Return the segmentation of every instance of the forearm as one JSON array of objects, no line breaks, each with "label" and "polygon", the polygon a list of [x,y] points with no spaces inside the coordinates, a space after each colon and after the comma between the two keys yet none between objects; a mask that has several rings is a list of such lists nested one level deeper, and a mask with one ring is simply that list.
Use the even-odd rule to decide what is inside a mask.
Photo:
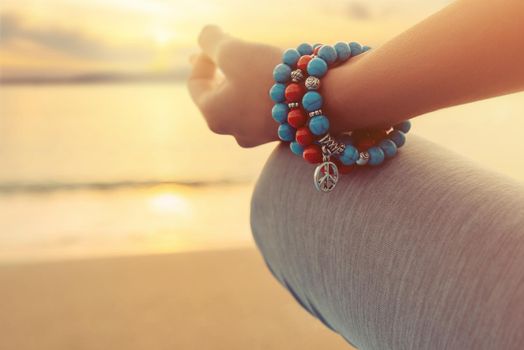
[{"label": "forearm", "polygon": [[485,0],[459,0],[381,46],[329,72],[322,82],[326,100],[324,110],[330,118],[334,132],[367,127],[392,125],[399,121],[446,107],[518,91],[524,89],[524,2],[520,0],[489,1]]}]

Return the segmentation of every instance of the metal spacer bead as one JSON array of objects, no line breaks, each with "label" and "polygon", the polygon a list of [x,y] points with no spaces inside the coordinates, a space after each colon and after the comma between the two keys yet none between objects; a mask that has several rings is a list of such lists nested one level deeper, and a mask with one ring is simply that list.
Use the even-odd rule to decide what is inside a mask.
[{"label": "metal spacer bead", "polygon": [[303,80],[304,78],[304,74],[301,69],[296,69],[291,72],[291,80],[294,82],[299,82]]},{"label": "metal spacer bead", "polygon": [[357,164],[362,166],[367,164],[369,160],[370,157],[368,152],[366,151],[362,152],[360,152],[359,157],[360,158],[356,161],[356,165]]},{"label": "metal spacer bead", "polygon": [[320,79],[317,77],[313,76],[309,76],[305,81],[305,85],[308,90],[318,90],[320,86]]},{"label": "metal spacer bead", "polygon": [[316,110],[311,112],[309,112],[309,117],[311,117],[318,116],[323,114],[321,109]]},{"label": "metal spacer bead", "polygon": [[297,108],[299,107],[299,103],[297,102],[292,102],[288,103],[288,108],[290,109]]}]

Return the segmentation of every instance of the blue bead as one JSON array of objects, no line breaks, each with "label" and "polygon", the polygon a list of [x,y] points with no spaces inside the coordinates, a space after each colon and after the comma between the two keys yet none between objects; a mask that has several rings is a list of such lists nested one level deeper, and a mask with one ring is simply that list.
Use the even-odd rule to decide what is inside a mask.
[{"label": "blue bead", "polygon": [[326,133],[329,129],[330,123],[329,125],[329,120],[324,115],[320,115],[314,117],[310,119],[309,124],[309,128],[311,132],[315,135],[322,135]]},{"label": "blue bead", "polygon": [[408,133],[411,128],[411,122],[408,120],[406,120],[402,122],[395,125],[394,124],[394,129],[402,131],[404,133]]},{"label": "blue bead", "polygon": [[311,55],[313,52],[313,46],[308,43],[302,43],[297,47],[297,51],[302,55]]},{"label": "blue bead", "polygon": [[333,64],[337,59],[337,54],[336,49],[329,45],[324,45],[319,49],[318,53],[318,57],[322,58],[325,62],[329,64]]},{"label": "blue bead", "polygon": [[362,48],[362,52],[365,52],[370,50],[371,48],[371,47],[364,45]]},{"label": "blue bead", "polygon": [[285,99],[285,85],[280,83],[275,83],[271,88],[269,92],[269,94],[271,98],[274,102],[283,102]]},{"label": "blue bead", "polygon": [[287,120],[287,116],[289,109],[287,104],[283,103],[278,103],[273,106],[272,111],[272,115],[273,119],[279,123],[283,123]]},{"label": "blue bead", "polygon": [[309,91],[304,94],[304,95],[302,99],[302,105],[305,110],[309,112],[314,111],[321,108],[322,106],[323,101],[322,97],[318,92],[314,91]]},{"label": "blue bead", "polygon": [[316,57],[309,61],[309,62],[307,66],[307,70],[308,74],[319,78],[325,75],[328,69],[327,62],[322,59],[318,57]]},{"label": "blue bead", "polygon": [[367,164],[374,166],[379,165],[384,162],[385,156],[383,150],[379,147],[374,146],[368,149],[369,156],[369,160]]},{"label": "blue bead", "polygon": [[283,53],[283,57],[282,59],[285,64],[292,67],[293,66],[296,64],[301,55],[300,54],[296,49],[288,49]]},{"label": "blue bead", "polygon": [[397,147],[395,143],[392,140],[388,139],[383,139],[379,144],[379,146],[383,151],[386,157],[386,158],[390,158],[394,157],[397,153]]},{"label": "blue bead", "polygon": [[350,165],[354,164],[359,157],[359,151],[353,146],[347,143],[343,153],[339,156],[340,161],[345,165]]},{"label": "blue bead", "polygon": [[360,44],[356,42],[350,42],[349,45],[351,51],[351,55],[354,56],[356,56],[362,53],[362,48]]},{"label": "blue bead", "polygon": [[344,42],[339,42],[334,45],[337,55],[338,59],[342,62],[347,60],[351,56],[351,52],[350,48],[348,44]]},{"label": "blue bead", "polygon": [[297,142],[295,141],[291,142],[290,143],[290,148],[293,153],[299,156],[302,156],[304,149],[304,147]]},{"label": "blue bead", "polygon": [[397,148],[399,148],[403,146],[405,142],[406,138],[404,133],[402,131],[398,130],[393,130],[388,136],[388,138],[392,140],[397,146]]},{"label": "blue bead", "polygon": [[273,71],[273,76],[275,81],[280,83],[284,83],[288,81],[290,79],[291,69],[287,64],[281,63],[276,66]]},{"label": "blue bead", "polygon": [[296,130],[288,124],[281,124],[278,129],[278,135],[281,140],[286,141],[293,141],[295,137],[295,134]]}]

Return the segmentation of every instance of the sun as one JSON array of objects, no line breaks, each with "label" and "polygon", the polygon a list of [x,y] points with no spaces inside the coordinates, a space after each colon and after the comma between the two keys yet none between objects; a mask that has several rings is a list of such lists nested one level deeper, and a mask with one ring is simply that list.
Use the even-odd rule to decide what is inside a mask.
[{"label": "sun", "polygon": [[153,39],[155,43],[158,47],[165,47],[170,43],[172,42],[175,36],[175,33],[171,30],[165,27],[157,27],[155,28],[154,28],[152,33]]},{"label": "sun", "polygon": [[157,214],[188,214],[190,210],[189,205],[186,199],[182,196],[178,194],[169,192],[163,192],[155,195],[149,199],[148,203],[149,209],[153,212]]}]

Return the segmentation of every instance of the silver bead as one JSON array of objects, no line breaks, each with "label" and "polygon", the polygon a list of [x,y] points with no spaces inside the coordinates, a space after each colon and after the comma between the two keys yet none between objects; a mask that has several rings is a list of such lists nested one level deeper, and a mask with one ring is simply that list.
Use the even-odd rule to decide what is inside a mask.
[{"label": "silver bead", "polygon": [[319,109],[311,112],[309,112],[309,117],[312,117],[322,115],[322,111],[323,110]]},{"label": "silver bead", "polygon": [[320,79],[316,77],[312,76],[309,76],[305,81],[305,85],[308,90],[318,90],[320,86]]},{"label": "silver bead", "polygon": [[299,82],[304,79],[304,74],[301,69],[296,69],[291,72],[291,80],[294,82]]},{"label": "silver bead", "polygon": [[290,109],[297,108],[299,107],[299,103],[297,102],[292,102],[288,103],[288,108]]},{"label": "silver bead", "polygon": [[368,162],[370,157],[368,152],[366,151],[362,152],[360,152],[358,160],[357,159],[356,164],[361,165],[366,165]]}]

